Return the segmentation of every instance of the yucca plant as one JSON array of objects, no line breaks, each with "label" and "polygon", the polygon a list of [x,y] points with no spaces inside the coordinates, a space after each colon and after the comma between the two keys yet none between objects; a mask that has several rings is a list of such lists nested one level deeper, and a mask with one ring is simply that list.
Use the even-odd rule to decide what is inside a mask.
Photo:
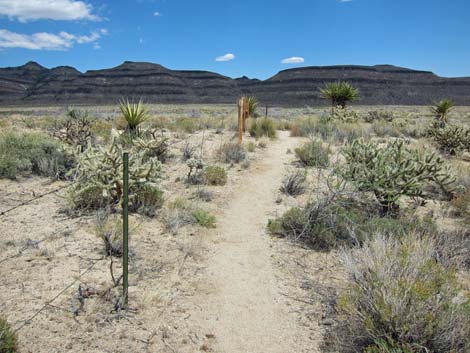
[{"label": "yucca plant", "polygon": [[320,90],[323,98],[331,100],[333,110],[335,106],[339,106],[344,109],[348,103],[356,100],[360,98],[360,95],[358,89],[348,82],[343,82],[340,81],[336,82],[331,82],[326,84],[325,87]]},{"label": "yucca plant", "polygon": [[130,133],[134,133],[138,132],[139,125],[146,121],[149,117],[148,111],[143,104],[142,98],[136,103],[132,101],[131,102],[127,99],[122,99],[120,102],[120,109],[123,116],[127,123],[127,128]]},{"label": "yucca plant", "polygon": [[253,96],[249,96],[245,98],[248,105],[248,112],[250,117],[254,115],[255,114],[258,103],[257,99]]},{"label": "yucca plant", "polygon": [[442,128],[443,128],[447,125],[448,121],[449,114],[454,106],[454,104],[451,100],[445,99],[439,102],[434,104],[431,108],[432,113],[435,115],[436,121],[435,127]]}]

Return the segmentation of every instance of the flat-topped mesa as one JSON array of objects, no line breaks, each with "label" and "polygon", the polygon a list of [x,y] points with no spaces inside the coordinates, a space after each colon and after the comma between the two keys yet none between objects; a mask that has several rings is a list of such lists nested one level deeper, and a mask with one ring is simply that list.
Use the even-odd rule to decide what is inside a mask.
[{"label": "flat-topped mesa", "polygon": [[0,101],[4,104],[70,104],[75,103],[98,104],[114,104],[122,97],[141,97],[148,103],[234,103],[243,94],[255,95],[263,104],[287,106],[324,105],[328,103],[320,97],[319,89],[327,82],[342,80],[351,82],[361,91],[361,99],[357,104],[377,105],[384,104],[426,105],[443,98],[453,99],[457,104],[470,105],[470,78],[446,78],[440,77],[429,71],[422,71],[388,65],[363,66],[358,65],[317,66],[293,68],[281,71],[267,80],[252,79],[245,76],[234,79],[210,71],[190,70],[172,70],[155,63],[126,61],[116,67],[99,70],[90,70],[83,73],[72,67],[64,66],[48,69],[35,62],[29,62],[19,67],[0,68]]}]

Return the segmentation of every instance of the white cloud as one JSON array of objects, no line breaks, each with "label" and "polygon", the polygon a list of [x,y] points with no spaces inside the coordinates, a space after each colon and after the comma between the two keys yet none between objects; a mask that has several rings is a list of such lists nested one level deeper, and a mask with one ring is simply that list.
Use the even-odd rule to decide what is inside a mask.
[{"label": "white cloud", "polygon": [[219,62],[223,62],[230,61],[235,59],[235,55],[231,53],[224,54],[226,55],[216,57],[215,61]]},{"label": "white cloud", "polygon": [[99,20],[98,16],[92,14],[92,6],[83,1],[69,0],[0,0],[0,15],[6,16],[12,19],[17,19],[21,22],[26,22],[32,20],[46,19],[57,20]]},{"label": "white cloud", "polygon": [[157,11],[153,13],[153,16],[158,17],[162,16],[160,12]]},{"label": "white cloud", "polygon": [[87,36],[85,35],[79,36],[63,31],[57,34],[43,32],[35,33],[31,35],[17,33],[9,31],[5,29],[0,29],[0,48],[21,48],[33,50],[66,50],[72,48],[75,43],[81,44],[90,43],[95,43],[95,48],[100,45],[96,42],[101,36],[102,30],[99,32],[93,32]]},{"label": "white cloud", "polygon": [[284,59],[280,62],[283,64],[289,64],[304,63],[305,59],[302,57],[292,57]]}]

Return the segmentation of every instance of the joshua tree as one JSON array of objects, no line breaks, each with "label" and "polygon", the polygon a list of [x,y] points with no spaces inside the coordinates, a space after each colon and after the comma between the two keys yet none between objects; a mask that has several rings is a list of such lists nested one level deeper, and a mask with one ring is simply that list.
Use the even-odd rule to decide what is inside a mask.
[{"label": "joshua tree", "polygon": [[448,116],[450,112],[454,106],[454,104],[451,100],[445,99],[435,104],[431,108],[432,113],[435,115],[436,121],[435,127],[444,128],[448,122]]},{"label": "joshua tree", "polygon": [[130,133],[134,133],[138,131],[138,126],[149,118],[148,111],[143,104],[142,99],[140,99],[138,103],[131,102],[127,99],[122,99],[120,103],[120,109],[122,114],[128,125],[128,129]]},{"label": "joshua tree", "polygon": [[321,93],[323,98],[331,100],[332,104],[332,109],[338,105],[344,109],[348,102],[356,100],[360,97],[358,89],[352,86],[350,83],[338,81],[338,82],[327,83],[324,88],[321,89]]}]

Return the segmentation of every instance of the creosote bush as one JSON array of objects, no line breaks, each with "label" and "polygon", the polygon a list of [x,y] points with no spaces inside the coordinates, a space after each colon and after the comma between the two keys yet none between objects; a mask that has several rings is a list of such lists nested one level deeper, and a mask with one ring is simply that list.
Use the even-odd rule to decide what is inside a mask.
[{"label": "creosote bush", "polygon": [[321,140],[313,140],[306,143],[300,147],[295,149],[295,153],[298,158],[303,165],[308,167],[312,167],[325,168],[329,165],[329,154],[330,152],[329,147],[324,147]]},{"label": "creosote bush", "polygon": [[226,184],[227,180],[227,174],[226,170],[222,167],[216,166],[208,166],[203,170],[203,175],[204,183],[207,185],[221,186]]},{"label": "creosote bush", "polygon": [[73,167],[75,162],[72,154],[67,152],[60,143],[37,133],[18,133],[11,131],[0,134],[0,177],[15,179],[19,176],[27,176],[32,174],[36,175],[63,179],[68,171]]},{"label": "creosote bush", "polygon": [[361,192],[372,192],[381,205],[384,213],[395,213],[399,208],[398,200],[403,196],[418,197],[425,198],[424,186],[428,184],[435,184],[448,193],[453,192],[452,185],[455,180],[441,158],[433,153],[429,154],[423,151],[414,150],[407,148],[402,140],[396,140],[383,147],[373,142],[366,143],[362,140],[355,140],[353,143],[343,148],[342,152],[347,162],[336,171],[346,180],[350,182]]},{"label": "creosote bush", "polygon": [[276,131],[275,124],[273,120],[269,118],[263,118],[259,119],[252,119],[249,129],[250,136],[254,137],[257,139],[263,137],[267,137],[272,139],[276,137]]},{"label": "creosote bush", "polygon": [[15,334],[6,320],[2,318],[0,318],[0,353],[13,353],[17,352],[17,339],[16,334]]},{"label": "creosote bush", "polygon": [[411,233],[399,239],[378,235],[361,247],[344,252],[343,260],[350,279],[349,288],[339,300],[340,313],[344,316],[345,325],[340,335],[346,352],[409,352],[414,353],[437,352],[449,352],[462,353],[470,351],[470,297],[460,289],[454,268],[444,266],[436,260],[436,244],[431,237],[420,237]]}]

